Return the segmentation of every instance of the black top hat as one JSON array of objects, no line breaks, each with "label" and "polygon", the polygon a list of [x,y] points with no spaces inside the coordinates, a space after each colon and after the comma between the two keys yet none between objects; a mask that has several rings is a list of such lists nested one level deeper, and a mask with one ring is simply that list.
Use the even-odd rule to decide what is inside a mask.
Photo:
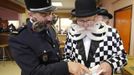
[{"label": "black top hat", "polygon": [[92,16],[96,14],[97,14],[98,11],[96,7],[96,1],[94,0],[76,0],[75,3],[75,11],[71,14],[77,17],[83,17]]},{"label": "black top hat", "polygon": [[27,8],[29,11],[38,12],[47,12],[52,11],[56,9],[57,8],[51,5],[51,0],[24,0],[25,2],[25,4]]},{"label": "black top hat", "polygon": [[100,12],[99,10],[98,15],[101,15],[106,16],[110,19],[112,19],[113,15],[112,17],[112,13],[111,15],[106,9],[101,9],[100,7]]}]

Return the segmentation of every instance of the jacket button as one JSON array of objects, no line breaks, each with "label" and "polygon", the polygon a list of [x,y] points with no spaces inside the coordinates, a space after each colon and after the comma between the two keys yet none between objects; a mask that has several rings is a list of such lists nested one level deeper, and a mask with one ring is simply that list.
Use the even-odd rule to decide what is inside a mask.
[{"label": "jacket button", "polygon": [[55,45],[52,46],[55,48]]},{"label": "jacket button", "polygon": [[45,53],[47,53],[45,49],[44,52]]},{"label": "jacket button", "polygon": [[57,54],[58,55],[59,55],[58,51]]}]

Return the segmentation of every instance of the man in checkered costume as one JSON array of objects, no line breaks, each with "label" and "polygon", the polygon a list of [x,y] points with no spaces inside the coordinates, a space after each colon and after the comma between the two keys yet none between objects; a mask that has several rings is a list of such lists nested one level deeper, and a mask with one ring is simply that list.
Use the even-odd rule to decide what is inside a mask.
[{"label": "man in checkered costume", "polygon": [[[97,15],[96,14],[102,10],[98,9],[98,11],[96,8],[95,6],[93,10],[93,5],[94,5],[92,1],[93,0],[76,0],[75,7],[75,11],[71,13],[76,17],[76,24],[72,24],[72,25],[69,29],[67,35],[67,39],[65,47],[65,59],[63,60],[68,61],[73,61],[78,62],[85,65],[86,67],[91,68],[95,67],[96,65],[100,65],[99,68],[100,69],[102,70],[101,75],[110,75],[114,72],[119,71],[127,62],[126,54],[124,49],[122,41],[116,29],[115,29],[108,25],[106,25],[106,23],[102,21],[96,21]],[[88,8],[86,7],[86,3],[89,7]],[[89,3],[93,4],[92,5],[89,6]],[[96,9],[96,11],[94,11],[95,9]],[[90,8],[91,6],[92,8]]]},{"label": "man in checkered costume", "polygon": [[86,58],[84,49],[86,48],[84,48],[83,39],[84,37],[80,39],[76,39],[77,36],[73,35],[71,31],[69,32],[68,33],[67,39],[65,47],[65,60],[67,61],[71,60],[72,61],[76,61],[86,65],[87,67],[91,68],[97,65],[98,64],[102,64],[100,63],[106,62],[110,64],[113,69],[113,71],[117,71],[121,69],[126,63],[127,62],[126,55],[122,42],[118,33],[117,34],[117,30],[109,26],[107,26],[108,28],[108,32],[106,34],[105,38],[102,40],[91,40],[89,53],[87,58]]}]

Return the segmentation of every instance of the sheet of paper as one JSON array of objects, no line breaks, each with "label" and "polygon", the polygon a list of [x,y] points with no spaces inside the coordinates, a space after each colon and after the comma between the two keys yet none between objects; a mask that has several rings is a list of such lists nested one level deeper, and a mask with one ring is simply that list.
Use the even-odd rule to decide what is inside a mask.
[{"label": "sheet of paper", "polygon": [[84,74],[87,75],[100,75],[102,72],[101,68],[100,70],[100,65],[96,65],[95,67],[91,68],[90,67],[91,73],[92,74]]}]

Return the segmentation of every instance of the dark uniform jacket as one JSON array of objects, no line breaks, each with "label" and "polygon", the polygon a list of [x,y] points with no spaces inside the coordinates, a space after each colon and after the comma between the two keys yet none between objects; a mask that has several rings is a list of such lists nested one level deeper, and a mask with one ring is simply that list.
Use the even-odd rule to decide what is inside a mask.
[{"label": "dark uniform jacket", "polygon": [[69,75],[67,64],[66,62],[60,61],[59,52],[58,54],[59,49],[56,41],[53,37],[52,39],[51,36],[53,34],[46,33],[49,31],[45,30],[41,32],[35,32],[31,30],[32,23],[30,22],[24,27],[19,29],[18,32],[20,33],[13,35],[15,34],[10,35],[9,42],[9,46],[12,52],[12,54],[15,60],[21,69],[22,70],[21,75]]}]

